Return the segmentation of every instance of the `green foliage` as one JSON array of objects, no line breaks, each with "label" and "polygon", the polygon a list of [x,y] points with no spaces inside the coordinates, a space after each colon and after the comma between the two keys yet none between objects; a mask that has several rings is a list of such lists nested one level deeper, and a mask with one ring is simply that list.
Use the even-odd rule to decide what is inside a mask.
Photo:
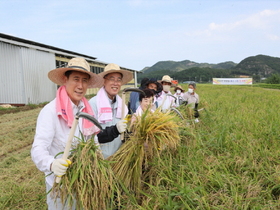
[{"label": "green foliage", "polygon": [[211,81],[213,77],[221,78],[222,77],[233,78],[238,77],[242,75],[253,77],[255,82],[261,82],[261,77],[272,75],[270,74],[280,73],[280,58],[262,55],[257,55],[246,58],[236,65],[235,63],[231,62],[225,62],[217,64],[201,63],[197,63],[192,61],[186,60],[177,62],[173,61],[161,61],[157,63],[151,67],[147,67],[143,69],[142,74],[138,74],[138,82],[140,82],[142,78],[146,77],[151,78],[161,79],[163,75],[168,75],[180,82],[187,81],[193,81],[205,83]]},{"label": "green foliage", "polygon": [[184,70],[190,68],[198,67],[200,68],[204,68],[223,69],[230,69],[236,66],[237,65],[233,62],[229,61],[216,64],[202,63],[198,63],[188,60],[184,60],[182,61],[177,61],[179,62],[173,61],[160,61],[155,64],[151,67],[147,67],[142,70],[142,72],[149,73],[157,71],[166,70],[168,70],[172,72],[176,72]]},{"label": "green foliage", "polygon": [[261,83],[253,86],[259,87],[271,89],[280,89],[280,84],[267,84]]},{"label": "green foliage", "polygon": [[186,81],[207,82],[211,82],[212,78],[219,77],[217,78],[226,77],[234,77],[231,72],[231,70],[219,69],[213,69],[208,67],[202,68],[198,67],[194,67],[192,68],[186,69],[182,71],[178,72],[168,71],[170,70],[164,70],[152,72],[148,73],[138,74],[138,82],[139,82],[144,78],[146,77],[151,78],[155,78],[159,80],[161,80],[162,76],[164,75],[168,75],[174,79],[179,81],[179,83]]},{"label": "green foliage", "polygon": [[280,84],[280,74],[272,74],[271,76],[266,79],[266,83],[269,84]]},{"label": "green foliage", "polygon": [[234,69],[239,70],[245,71],[248,73],[246,74],[254,75],[252,74],[258,75],[262,75],[264,76],[269,75],[273,73],[280,73],[280,58],[263,55],[256,55],[258,56],[253,56],[246,58],[239,63]]}]

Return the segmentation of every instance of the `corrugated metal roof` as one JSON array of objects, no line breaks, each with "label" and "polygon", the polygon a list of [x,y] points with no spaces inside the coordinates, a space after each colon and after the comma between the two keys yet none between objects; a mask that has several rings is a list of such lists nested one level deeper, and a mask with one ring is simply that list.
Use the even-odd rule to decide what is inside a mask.
[{"label": "corrugated metal roof", "polygon": [[[89,61],[90,61],[93,63],[97,63],[104,65],[104,66],[108,64],[108,63],[96,60],[97,58],[83,54],[72,51],[67,50],[48,45],[36,42],[30,40],[24,39],[1,33],[0,34],[0,41],[8,43],[15,45],[21,46],[38,50],[55,53],[57,56],[62,55],[70,58],[80,56],[78,57],[82,57]],[[130,71],[134,71],[138,72],[138,71],[124,67],[120,66],[120,68],[126,70]]]},{"label": "corrugated metal roof", "polygon": [[70,55],[78,55],[87,58],[95,60],[98,58],[90,56],[83,54],[82,54],[75,52],[63,49],[48,45],[37,42],[36,42],[29,40],[20,38],[5,34],[1,33],[0,34],[0,38],[3,38],[4,40],[0,39],[3,41],[5,41],[5,39],[11,43],[16,44],[16,42],[23,44],[26,44],[26,46],[35,46],[40,47],[41,50],[42,48],[52,50],[52,52],[55,51],[63,52]]}]

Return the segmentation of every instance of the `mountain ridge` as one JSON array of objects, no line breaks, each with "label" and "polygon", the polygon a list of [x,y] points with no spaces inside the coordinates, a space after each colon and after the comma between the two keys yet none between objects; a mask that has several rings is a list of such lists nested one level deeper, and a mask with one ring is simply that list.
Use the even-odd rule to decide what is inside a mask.
[{"label": "mountain ridge", "polygon": [[222,62],[217,64],[203,63],[199,63],[192,61],[188,60],[178,61],[166,60],[168,61],[159,61],[152,66],[150,67],[146,67],[141,70],[142,71],[140,72],[147,73],[154,71],[163,70],[169,70],[177,72],[180,71],[190,68],[197,67],[203,68],[206,67],[220,69],[229,69],[235,67],[237,64],[231,61]]},{"label": "mountain ridge", "polygon": [[193,79],[195,82],[198,77],[202,81],[208,81],[215,77],[252,77],[256,80],[260,80],[273,74],[280,74],[280,58],[260,54],[255,56],[250,56],[244,59],[240,63],[235,63],[231,61],[222,62],[217,64],[201,63],[197,63],[193,61],[188,60],[178,61],[160,61],[156,63],[150,67],[145,67],[142,72],[144,74],[138,74],[138,81],[145,77],[151,78],[155,78],[160,79],[164,75],[168,75],[179,80]]},{"label": "mountain ridge", "polygon": [[209,63],[198,63],[190,60],[174,61],[173,60],[159,61],[150,67],[146,67],[141,70],[141,72],[146,74],[158,71],[169,71],[174,73],[182,71],[187,69],[196,67],[201,68],[207,68],[218,69],[231,70],[242,73],[253,75],[257,75],[261,74],[265,76],[265,75],[269,75],[273,73],[280,73],[280,57],[274,57],[260,54],[255,56],[250,56],[244,59],[240,63],[235,63],[232,61],[227,61],[215,64]]}]

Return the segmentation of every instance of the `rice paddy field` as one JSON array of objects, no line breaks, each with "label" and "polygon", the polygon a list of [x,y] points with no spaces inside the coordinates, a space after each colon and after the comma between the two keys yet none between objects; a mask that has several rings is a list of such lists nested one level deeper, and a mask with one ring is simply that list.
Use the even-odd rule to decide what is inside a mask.
[{"label": "rice paddy field", "polygon": [[[257,210],[280,209],[280,90],[266,89],[260,87],[209,85],[198,84],[197,91],[201,99],[200,108],[206,108],[200,112],[200,123],[193,123],[193,119],[174,119],[179,126],[179,133],[181,141],[175,152],[163,155],[151,164],[156,166],[154,181],[141,191],[138,199],[129,198],[123,204],[122,209],[164,209],[168,210],[183,209],[211,209]],[[0,115],[0,209],[10,210],[19,209],[48,209],[45,200],[46,193],[43,173],[37,170],[30,158],[30,151],[33,140],[37,116],[41,108],[21,112]],[[183,115],[188,116],[183,108],[179,108]],[[181,85],[187,90],[187,85]]]}]

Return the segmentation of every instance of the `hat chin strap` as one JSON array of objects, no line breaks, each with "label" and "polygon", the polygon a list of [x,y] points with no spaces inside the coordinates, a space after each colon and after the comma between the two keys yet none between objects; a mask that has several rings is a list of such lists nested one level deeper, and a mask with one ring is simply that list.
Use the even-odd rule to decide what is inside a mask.
[{"label": "hat chin strap", "polygon": [[88,72],[88,70],[80,66],[69,66],[66,68],[71,68],[80,69]]}]

